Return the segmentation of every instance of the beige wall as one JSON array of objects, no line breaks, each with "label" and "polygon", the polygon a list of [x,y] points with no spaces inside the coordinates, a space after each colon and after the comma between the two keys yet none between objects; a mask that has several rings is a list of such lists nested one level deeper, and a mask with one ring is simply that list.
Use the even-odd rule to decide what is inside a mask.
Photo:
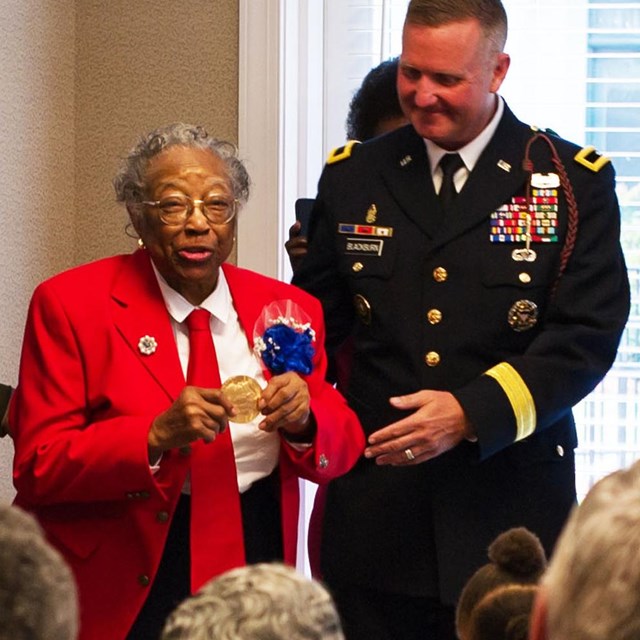
[{"label": "beige wall", "polygon": [[[69,266],[133,248],[133,241],[124,236],[125,214],[114,202],[111,181],[120,157],[136,140],[138,135],[158,125],[179,120],[200,123],[220,137],[237,142],[238,84],[238,0],[0,0],[0,218],[1,222],[0,289],[3,321],[0,325],[0,381],[15,384],[23,326],[30,294],[39,281]],[[13,492],[10,477],[12,442],[0,439],[0,501],[11,499]]]}]

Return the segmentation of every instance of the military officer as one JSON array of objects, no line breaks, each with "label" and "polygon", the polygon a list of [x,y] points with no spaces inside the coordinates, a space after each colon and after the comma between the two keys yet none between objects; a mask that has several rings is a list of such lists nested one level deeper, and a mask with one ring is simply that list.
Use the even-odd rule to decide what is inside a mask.
[{"label": "military officer", "polygon": [[574,453],[576,434],[571,408],[595,387],[612,364],[629,309],[629,288],[620,242],[620,217],[611,162],[590,148],[582,148],[520,122],[497,93],[510,65],[503,49],[507,33],[506,15],[500,0],[410,0],[405,23],[398,78],[399,98],[411,124],[372,141],[347,145],[332,154],[321,176],[311,225],[309,251],[293,281],[321,299],[327,321],[328,345],[335,350],[352,335],[353,353],[345,393],[368,434],[368,449],[354,469],[328,486],[321,558],[323,577],[335,595],[348,639],[453,638],[453,606],[466,579],[483,563],[487,546],[500,532],[522,525],[537,533],[549,554],[575,500]]}]

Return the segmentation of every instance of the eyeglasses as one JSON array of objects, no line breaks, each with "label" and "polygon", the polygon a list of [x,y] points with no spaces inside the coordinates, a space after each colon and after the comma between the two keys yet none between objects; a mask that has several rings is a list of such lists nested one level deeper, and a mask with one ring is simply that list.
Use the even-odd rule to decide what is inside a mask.
[{"label": "eyeglasses", "polygon": [[160,220],[167,225],[175,225],[184,224],[198,204],[209,223],[221,225],[227,224],[233,220],[237,210],[237,200],[218,194],[210,194],[203,200],[194,199],[185,195],[175,195],[166,197],[156,201],[142,201],[146,205],[158,209]]}]

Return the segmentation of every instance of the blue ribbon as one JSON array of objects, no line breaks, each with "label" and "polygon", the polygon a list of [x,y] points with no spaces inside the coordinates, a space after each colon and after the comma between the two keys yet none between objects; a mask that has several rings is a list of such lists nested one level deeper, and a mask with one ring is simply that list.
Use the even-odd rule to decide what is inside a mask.
[{"label": "blue ribbon", "polygon": [[276,375],[291,371],[297,372],[306,375],[312,371],[312,360],[315,352],[312,342],[313,335],[310,329],[298,331],[284,324],[276,324],[265,330],[262,338],[265,347],[261,354],[263,361],[271,373]]}]

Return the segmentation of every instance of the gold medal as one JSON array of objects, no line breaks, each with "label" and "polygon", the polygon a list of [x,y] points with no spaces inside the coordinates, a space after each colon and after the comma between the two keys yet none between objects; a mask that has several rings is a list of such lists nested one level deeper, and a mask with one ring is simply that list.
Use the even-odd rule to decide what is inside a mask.
[{"label": "gold medal", "polygon": [[247,423],[251,421],[259,414],[258,403],[261,396],[262,390],[260,386],[256,380],[248,376],[242,375],[233,376],[225,381],[221,388],[225,395],[233,404],[237,413],[230,421],[237,423]]}]

